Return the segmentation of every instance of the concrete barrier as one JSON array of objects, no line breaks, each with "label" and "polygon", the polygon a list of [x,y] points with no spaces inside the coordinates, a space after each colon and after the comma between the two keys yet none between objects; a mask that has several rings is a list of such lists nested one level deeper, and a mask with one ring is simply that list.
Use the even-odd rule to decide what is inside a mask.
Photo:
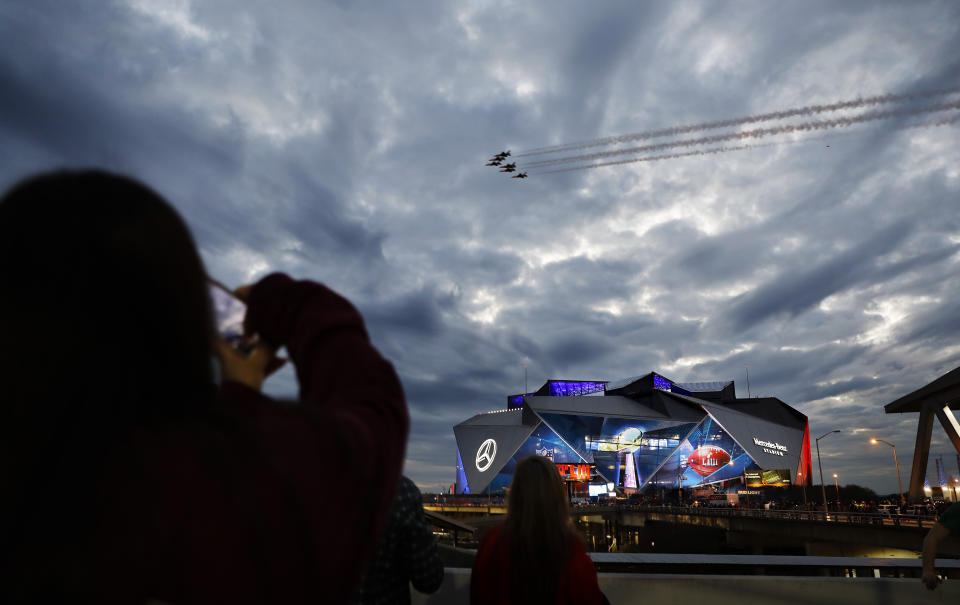
[{"label": "concrete barrier", "polygon": [[[817,605],[835,603],[847,605],[907,605],[937,603],[957,605],[960,601],[960,581],[946,580],[936,591],[929,591],[915,578],[853,578],[773,576],[632,574],[600,573],[599,580],[601,589],[613,605],[636,603],[655,603],[659,605],[688,605],[699,603],[714,605],[744,605],[758,603],[777,605]],[[413,605],[465,605],[469,603],[470,569],[447,568],[443,584],[437,593],[426,596],[411,590]]]}]

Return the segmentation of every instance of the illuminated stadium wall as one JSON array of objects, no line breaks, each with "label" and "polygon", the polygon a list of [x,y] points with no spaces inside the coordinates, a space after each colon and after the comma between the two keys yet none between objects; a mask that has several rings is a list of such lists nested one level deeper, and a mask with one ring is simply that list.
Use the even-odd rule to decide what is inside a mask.
[{"label": "illuminated stadium wall", "polygon": [[[458,450],[456,493],[502,493],[511,481],[516,460],[535,453],[552,458],[564,475],[585,493],[587,483],[614,483],[619,490],[628,493],[651,487],[690,487],[740,480],[748,470],[751,476],[785,477],[795,482],[809,482],[810,452],[806,417],[777,398],[736,399],[733,382],[679,384],[654,373],[618,382],[550,380],[534,393],[508,396],[506,410],[477,415],[454,427]],[[765,474],[753,471],[782,471]]]}]

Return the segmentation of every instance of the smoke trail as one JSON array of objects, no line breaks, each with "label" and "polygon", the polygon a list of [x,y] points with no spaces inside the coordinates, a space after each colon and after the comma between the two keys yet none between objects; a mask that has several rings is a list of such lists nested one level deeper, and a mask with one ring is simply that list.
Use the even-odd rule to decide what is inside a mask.
[{"label": "smoke trail", "polygon": [[[649,162],[686,157],[704,156],[741,150],[754,149],[782,144],[778,142],[768,142],[770,143],[751,144],[729,147],[721,147],[694,151],[643,157],[564,168],[536,173],[536,175],[552,174],[634,163]],[[960,122],[960,114],[955,114],[951,117],[904,126],[905,129],[938,126],[952,125]],[[819,137],[811,137],[792,142],[803,143]]]},{"label": "smoke trail", "polygon": [[830,120],[824,120],[737,132],[714,135],[692,139],[685,139],[603,152],[558,158],[529,163],[523,167],[530,168],[599,159],[616,156],[657,151],[674,148],[719,143],[730,141],[761,138],[773,135],[847,127],[857,124],[897,117],[903,117],[960,109],[960,100],[948,103],[923,107],[868,112],[855,116]]},{"label": "smoke trail", "polygon": [[743,117],[623,135],[607,137],[590,141],[537,148],[514,155],[518,158],[605,146],[662,137],[679,135],[702,131],[763,122],[801,116],[807,116],[849,109],[856,109],[869,106],[927,99],[939,96],[946,96],[960,91],[960,87],[897,95],[888,94],[827,104],[813,105]]},{"label": "smoke trail", "polygon": [[537,175],[546,174],[552,174],[583,170],[608,166],[619,165],[631,163],[650,162],[685,157],[700,156],[704,156],[759,147],[759,145],[742,145],[731,147],[721,147],[694,151],[643,157],[624,160],[592,164],[558,169],[536,173]]}]

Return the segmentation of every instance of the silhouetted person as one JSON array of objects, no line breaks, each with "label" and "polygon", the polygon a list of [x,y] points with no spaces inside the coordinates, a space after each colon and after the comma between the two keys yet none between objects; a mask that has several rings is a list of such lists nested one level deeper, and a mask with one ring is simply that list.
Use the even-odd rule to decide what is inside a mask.
[{"label": "silhouetted person", "polygon": [[938,546],[940,542],[951,534],[960,534],[960,503],[954,503],[945,510],[937,522],[926,535],[923,541],[922,557],[923,567],[922,581],[930,591],[935,589],[941,581],[935,569],[935,559]]},{"label": "silhouetted person", "polygon": [[387,528],[373,561],[362,582],[360,601],[362,605],[410,604],[410,585],[419,592],[427,594],[436,592],[441,586],[444,575],[443,565],[431,527],[426,521],[420,491],[409,478],[401,476]]},{"label": "silhouetted person", "polygon": [[481,540],[474,563],[471,578],[471,603],[477,605],[491,603],[502,604],[599,604],[603,602],[595,568],[571,519],[564,484],[554,464],[543,456],[530,456],[517,462],[508,498],[508,511],[505,525],[491,529]]},{"label": "silhouetted person", "polygon": [[[0,200],[0,475],[4,497],[0,498],[0,602],[193,603],[256,603],[343,602],[357,593],[361,573],[384,529],[403,461],[408,418],[402,390],[392,366],[370,345],[361,317],[350,303],[322,285],[274,274],[237,291],[248,303],[245,329],[263,343],[244,356],[217,339],[204,268],[189,231],[177,213],[155,193],[133,180],[98,172],[64,172],[41,176],[17,185]],[[300,404],[278,404],[258,391],[280,346],[287,347],[300,383]],[[331,481],[343,471],[366,489],[363,498],[347,502],[331,493]],[[218,389],[211,359],[215,352],[221,356],[223,383]]]}]

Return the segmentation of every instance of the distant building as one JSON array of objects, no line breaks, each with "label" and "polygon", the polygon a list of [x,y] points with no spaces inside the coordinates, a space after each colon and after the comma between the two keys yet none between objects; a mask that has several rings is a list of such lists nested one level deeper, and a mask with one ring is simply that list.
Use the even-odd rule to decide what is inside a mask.
[{"label": "distant building", "polygon": [[810,442],[807,417],[775,397],[736,399],[734,382],[677,383],[652,372],[644,376],[618,381],[549,380],[534,393],[508,396],[506,410],[479,414],[453,427],[458,451],[455,493],[498,493],[510,485],[516,460],[535,453],[551,458],[567,481],[571,493],[588,493],[589,485],[612,484],[623,494],[652,486],[671,488],[703,486],[747,479],[747,483],[780,484],[810,482]]}]

